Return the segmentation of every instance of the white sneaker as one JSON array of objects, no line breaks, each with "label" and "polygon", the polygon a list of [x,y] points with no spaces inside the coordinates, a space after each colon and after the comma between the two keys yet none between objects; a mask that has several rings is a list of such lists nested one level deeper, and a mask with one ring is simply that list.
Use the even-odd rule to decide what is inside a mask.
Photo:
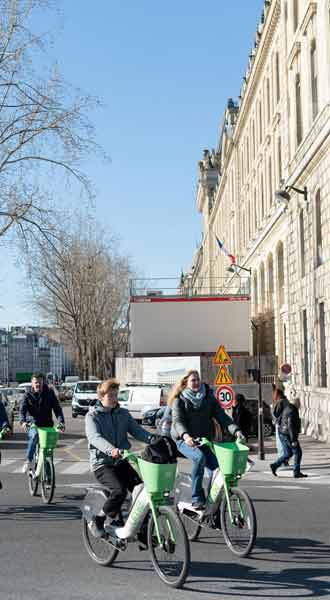
[{"label": "white sneaker", "polygon": [[33,463],[29,461],[26,461],[23,465],[22,469],[22,473],[27,473],[32,467],[32,465]]}]

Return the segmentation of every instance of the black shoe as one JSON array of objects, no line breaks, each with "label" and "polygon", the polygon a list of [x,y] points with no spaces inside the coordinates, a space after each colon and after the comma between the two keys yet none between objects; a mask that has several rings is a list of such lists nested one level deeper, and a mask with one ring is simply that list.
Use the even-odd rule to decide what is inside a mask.
[{"label": "black shoe", "polygon": [[277,476],[276,470],[277,472],[277,467],[274,467],[276,466],[272,463],[271,465],[270,463],[270,468],[271,470],[273,475],[276,476]]},{"label": "black shoe", "polygon": [[283,465],[287,467],[289,466],[289,461],[287,460],[285,461],[284,461]]},{"label": "black shoe", "polygon": [[203,510],[204,508],[204,503],[201,501],[197,501],[192,503],[192,508],[194,508],[196,510]]},{"label": "black shoe", "polygon": [[304,478],[308,477],[308,475],[301,472],[297,472],[299,473],[294,473],[294,478]]}]

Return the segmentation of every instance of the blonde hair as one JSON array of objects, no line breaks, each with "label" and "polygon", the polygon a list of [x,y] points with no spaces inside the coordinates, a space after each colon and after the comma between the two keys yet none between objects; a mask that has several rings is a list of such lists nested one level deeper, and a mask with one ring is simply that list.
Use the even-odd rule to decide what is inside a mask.
[{"label": "blonde hair", "polygon": [[170,393],[167,401],[167,405],[170,407],[172,406],[174,401],[181,393],[187,386],[187,383],[190,376],[194,374],[198,376],[199,380],[200,379],[200,375],[198,371],[195,369],[190,369],[179,381],[179,382],[174,385]]},{"label": "blonde hair", "polygon": [[117,388],[119,388],[119,382],[114,378],[109,378],[97,386],[97,395],[101,397],[102,398],[108,393],[110,389]]}]

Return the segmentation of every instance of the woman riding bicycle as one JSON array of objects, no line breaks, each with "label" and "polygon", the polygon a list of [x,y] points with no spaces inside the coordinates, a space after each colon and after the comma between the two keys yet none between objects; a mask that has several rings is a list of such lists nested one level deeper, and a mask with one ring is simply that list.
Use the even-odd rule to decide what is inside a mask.
[{"label": "woman riding bicycle", "polygon": [[168,400],[172,405],[172,425],[171,434],[176,441],[179,452],[192,461],[192,506],[197,509],[203,509],[205,502],[205,495],[202,484],[205,466],[212,471],[218,468],[217,459],[209,448],[205,446],[197,448],[193,438],[205,437],[211,441],[214,437],[214,419],[232,435],[243,441],[245,437],[238,427],[219,405],[212,390],[207,384],[201,383],[198,371],[190,370],[174,388]]},{"label": "woman riding bicycle", "polygon": [[92,407],[87,414],[85,420],[86,434],[88,442],[91,469],[98,481],[110,490],[109,496],[103,507],[104,515],[95,517],[89,524],[89,528],[94,537],[104,537],[104,522],[107,515],[113,518],[117,515],[123,502],[126,498],[127,490],[132,491],[141,481],[136,472],[127,461],[117,461],[120,457],[120,450],[129,449],[130,445],[127,435],[128,433],[138,440],[146,443],[150,442],[150,435],[141,427],[137,423],[127,410],[121,407],[118,402],[119,383],[112,378],[105,381],[98,386],[98,402],[96,406]]}]

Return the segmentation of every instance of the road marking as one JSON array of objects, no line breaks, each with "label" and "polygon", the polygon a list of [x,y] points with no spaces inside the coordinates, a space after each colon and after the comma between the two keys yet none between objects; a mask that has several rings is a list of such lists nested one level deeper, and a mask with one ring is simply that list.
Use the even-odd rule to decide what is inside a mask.
[{"label": "road marking", "polygon": [[1,461],[0,468],[8,466],[16,462],[18,461],[16,460],[22,460],[20,459],[12,458],[14,459],[5,459]]},{"label": "road marking", "polygon": [[[277,477],[290,478],[294,478],[292,470],[288,471],[286,471],[280,470],[282,471],[277,471]],[[319,479],[324,475],[307,472],[304,469],[304,474],[305,472],[308,477],[308,478],[315,479]],[[269,471],[263,471],[264,474],[268,475],[273,476],[271,472]]]},{"label": "road marking", "polygon": [[89,464],[81,461],[68,467],[61,471],[61,475],[72,474],[81,474],[85,473],[89,471]]},{"label": "road marking", "polygon": [[255,488],[253,489],[260,489],[258,488],[267,489],[272,489],[277,488],[275,489],[295,490],[307,490],[311,489],[306,487],[301,486],[289,485],[258,485],[253,487]]},{"label": "road marking", "polygon": [[81,458],[76,454],[72,452],[70,448],[64,448],[63,451],[65,452],[75,459],[75,461],[81,462]]}]

